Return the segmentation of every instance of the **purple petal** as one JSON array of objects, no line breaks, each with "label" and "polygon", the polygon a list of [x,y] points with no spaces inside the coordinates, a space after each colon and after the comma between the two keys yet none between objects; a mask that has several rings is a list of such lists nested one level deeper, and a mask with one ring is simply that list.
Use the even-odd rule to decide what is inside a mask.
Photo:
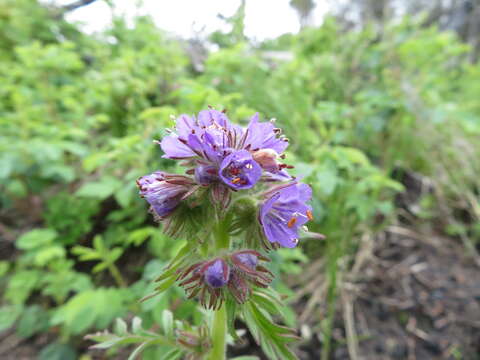
[{"label": "purple petal", "polygon": [[227,264],[222,259],[217,259],[210,265],[206,268],[205,273],[205,280],[208,285],[214,288],[222,287],[227,284],[229,277],[229,268]]},{"label": "purple petal", "polygon": [[258,263],[258,258],[254,254],[248,253],[240,253],[235,255],[238,260],[244,265],[248,267],[248,268],[255,269]]},{"label": "purple petal", "polygon": [[218,180],[218,170],[215,166],[207,165],[202,165],[195,168],[195,178],[198,183],[202,185],[208,185]]},{"label": "purple petal", "polygon": [[172,133],[171,135],[164,137],[161,142],[160,145],[165,154],[163,156],[164,158],[179,159],[187,158],[197,156],[189,147],[180,141],[178,136]]},{"label": "purple petal", "polygon": [[228,128],[229,126],[229,121],[227,116],[222,112],[215,110],[211,109],[209,110],[204,110],[199,112],[198,117],[198,122],[200,126],[203,126],[208,127],[216,124],[222,126],[220,127]]},{"label": "purple petal", "polygon": [[187,138],[189,134],[198,132],[199,128],[194,118],[184,114],[182,114],[176,119],[176,123],[175,128],[177,133],[179,137],[185,139]]},{"label": "purple petal", "polygon": [[251,119],[246,131],[246,135],[244,143],[242,147],[251,151],[256,151],[262,149],[271,149],[275,151],[280,155],[288,146],[288,142],[283,139],[277,138],[274,125],[270,122],[259,123],[258,118],[258,113],[256,113]]}]

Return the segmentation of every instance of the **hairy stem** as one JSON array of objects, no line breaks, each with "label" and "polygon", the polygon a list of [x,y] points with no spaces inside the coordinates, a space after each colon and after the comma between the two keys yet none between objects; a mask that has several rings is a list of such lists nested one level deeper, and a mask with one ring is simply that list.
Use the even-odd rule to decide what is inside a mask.
[{"label": "hairy stem", "polygon": [[225,304],[222,304],[219,310],[215,312],[213,321],[211,334],[212,338],[212,348],[209,355],[208,360],[226,360],[226,344],[227,322],[227,316]]},{"label": "hairy stem", "polygon": [[231,216],[227,215],[226,218],[223,219],[218,222],[217,227],[215,233],[215,243],[216,251],[218,252],[223,249],[228,249],[230,244],[229,229],[230,228]]},{"label": "hairy stem", "polygon": [[[215,312],[211,331],[212,347],[208,359],[211,360],[226,360],[226,344],[227,322],[227,316],[225,304],[222,304],[220,308]],[[228,249],[230,245],[230,237],[229,232],[231,220],[231,216],[227,215],[226,217],[218,221],[215,231],[215,248],[217,253],[224,249]]]}]

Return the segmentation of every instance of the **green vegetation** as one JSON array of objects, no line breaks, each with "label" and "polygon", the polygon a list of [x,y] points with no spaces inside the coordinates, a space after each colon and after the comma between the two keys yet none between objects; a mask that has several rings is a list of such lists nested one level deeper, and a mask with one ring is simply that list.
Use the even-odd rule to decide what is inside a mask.
[{"label": "green vegetation", "polygon": [[[164,324],[165,310],[175,308],[175,318],[200,326],[198,310],[176,286],[142,304],[137,301],[153,291],[153,281],[168,260],[174,257],[186,242],[168,239],[158,231],[136,191],[135,180],[142,175],[174,166],[172,161],[162,159],[159,147],[152,144],[172,122],[170,115],[191,114],[210,105],[228,109],[231,118],[245,121],[256,110],[265,118],[274,118],[292,139],[287,160],[313,186],[315,223],[310,229],[327,235],[326,240],[305,240],[301,250],[276,256],[272,265],[276,274],[301,272],[298,262],[325,258],[327,314],[317,320],[325,337],[324,358],[328,356],[332,321],[342,274],[353,266],[361,235],[378,231],[398,217],[395,195],[404,191],[403,181],[406,173],[417,173],[430,179],[431,191],[421,199],[419,207],[412,210],[426,225],[460,238],[470,255],[475,256],[480,230],[480,160],[480,64],[468,62],[469,47],[457,40],[454,34],[421,27],[414,18],[387,27],[381,37],[372,28],[344,33],[333,19],[327,19],[321,28],[305,28],[300,34],[272,40],[254,48],[241,34],[243,27],[236,26],[234,35],[217,33],[211,38],[222,47],[207,57],[204,72],[196,73],[181,41],[171,39],[146,17],[137,18],[133,27],[128,27],[123,19],[115,19],[110,30],[96,36],[87,36],[31,0],[4,0],[0,2],[0,243],[0,331],[14,326],[18,337],[26,338],[45,332],[53,342],[42,351],[41,359],[73,359],[86,352],[84,335],[110,327],[117,318],[137,316],[144,330]],[[145,353],[145,359],[158,359],[167,345],[154,343]],[[292,60],[275,59],[271,51],[289,52]],[[293,325],[295,314],[289,309],[286,319]],[[282,293],[286,287],[278,280],[275,288]]]}]

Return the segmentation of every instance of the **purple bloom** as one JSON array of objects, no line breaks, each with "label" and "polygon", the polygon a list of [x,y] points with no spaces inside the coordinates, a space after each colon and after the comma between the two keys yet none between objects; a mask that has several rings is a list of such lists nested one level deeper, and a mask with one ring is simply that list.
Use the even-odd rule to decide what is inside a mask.
[{"label": "purple bloom", "polygon": [[137,180],[137,185],[140,190],[140,195],[145,198],[150,205],[156,215],[161,219],[167,216],[177,207],[181,200],[187,197],[196,189],[195,184],[189,177],[157,171],[149,175],[143,176]]},{"label": "purple bloom", "polygon": [[225,261],[220,259],[218,259],[211,263],[205,270],[205,282],[213,288],[218,288],[222,287],[227,284],[229,277],[229,268]]},{"label": "purple bloom", "polygon": [[219,175],[223,182],[235,190],[252,188],[262,175],[262,169],[253,159],[250,153],[245,150],[239,150],[228,155],[222,162],[220,166]]},{"label": "purple bloom", "polygon": [[[187,160],[184,165],[194,167],[195,178],[201,185],[208,185],[221,180],[234,189],[245,189],[250,188],[258,181],[262,174],[262,168],[266,173],[264,179],[268,181],[276,181],[290,179],[284,168],[288,166],[277,162],[288,145],[288,140],[279,135],[281,130],[274,127],[272,122],[259,123],[257,113],[251,119],[249,125],[245,128],[231,124],[225,113],[211,109],[199,112],[197,119],[183,114],[176,120],[175,132],[163,138],[160,144],[166,158]],[[230,166],[233,160],[244,163],[244,167],[240,166],[239,170],[245,169],[249,171],[242,171],[242,176],[235,176],[235,170],[225,172],[226,167]],[[219,172],[220,179],[213,174],[213,168]]]},{"label": "purple bloom", "polygon": [[264,231],[266,238],[272,243],[277,243],[283,247],[293,248],[297,245],[299,228],[312,218],[311,207],[305,203],[310,200],[312,195],[311,188],[305,184],[294,183],[286,186],[279,186],[270,191],[268,199],[263,204],[260,209],[259,219]]}]

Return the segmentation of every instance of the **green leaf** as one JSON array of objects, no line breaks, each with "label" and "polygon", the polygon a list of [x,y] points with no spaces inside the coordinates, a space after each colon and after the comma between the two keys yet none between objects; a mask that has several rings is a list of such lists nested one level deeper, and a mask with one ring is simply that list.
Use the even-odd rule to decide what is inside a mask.
[{"label": "green leaf", "polygon": [[69,346],[69,345],[57,343],[53,343],[43,348],[39,355],[38,360],[73,360],[77,359],[77,355],[74,349]]},{"label": "green leaf", "polygon": [[139,317],[135,316],[132,320],[132,325],[131,323],[132,330],[130,331],[135,334],[143,330],[142,325],[142,319]]},{"label": "green leaf", "polygon": [[120,181],[110,177],[106,177],[100,181],[87,183],[82,186],[75,194],[76,196],[94,198],[102,200],[107,198],[113,194],[121,185]]},{"label": "green leaf", "polygon": [[0,261],[0,278],[2,277],[8,272],[10,265],[8,261]]},{"label": "green leaf", "polygon": [[57,236],[57,232],[52,229],[34,229],[24,234],[17,239],[16,244],[17,247],[23,250],[29,250],[33,249],[52,243]]},{"label": "green leaf", "polygon": [[133,351],[130,355],[127,360],[135,360],[138,355],[148,346],[148,342],[144,342]]},{"label": "green leaf", "polygon": [[0,332],[5,330],[11,327],[15,322],[22,312],[23,308],[21,305],[8,305],[0,307]]},{"label": "green leaf", "polygon": [[116,321],[116,328],[115,333],[120,336],[122,336],[126,335],[128,331],[126,322],[122,319],[121,318],[117,318]]},{"label": "green leaf", "polygon": [[46,311],[37,305],[33,305],[26,308],[22,313],[17,325],[16,331],[19,336],[25,338],[29,337],[48,328],[48,323],[49,317]]},{"label": "green leaf", "polygon": [[227,315],[227,328],[230,335],[236,341],[240,340],[239,339],[234,325],[236,317],[237,305],[236,301],[230,296],[228,296],[225,303]]},{"label": "green leaf", "polygon": [[13,304],[23,304],[33,290],[38,286],[41,274],[40,272],[33,270],[25,270],[14,273],[8,282],[7,289],[5,294],[5,298]]},{"label": "green leaf", "polygon": [[34,258],[35,264],[40,265],[38,266],[43,266],[47,264],[51,261],[56,258],[64,258],[65,256],[65,252],[66,252],[64,247],[57,245],[53,246],[49,246],[44,248],[37,251]]},{"label": "green leaf", "polygon": [[178,359],[182,356],[184,352],[180,349],[172,349],[164,354],[159,360],[174,360]]},{"label": "green leaf", "polygon": [[162,313],[162,326],[164,333],[167,337],[173,337],[174,333],[173,322],[173,316],[172,312],[166,309]]}]

